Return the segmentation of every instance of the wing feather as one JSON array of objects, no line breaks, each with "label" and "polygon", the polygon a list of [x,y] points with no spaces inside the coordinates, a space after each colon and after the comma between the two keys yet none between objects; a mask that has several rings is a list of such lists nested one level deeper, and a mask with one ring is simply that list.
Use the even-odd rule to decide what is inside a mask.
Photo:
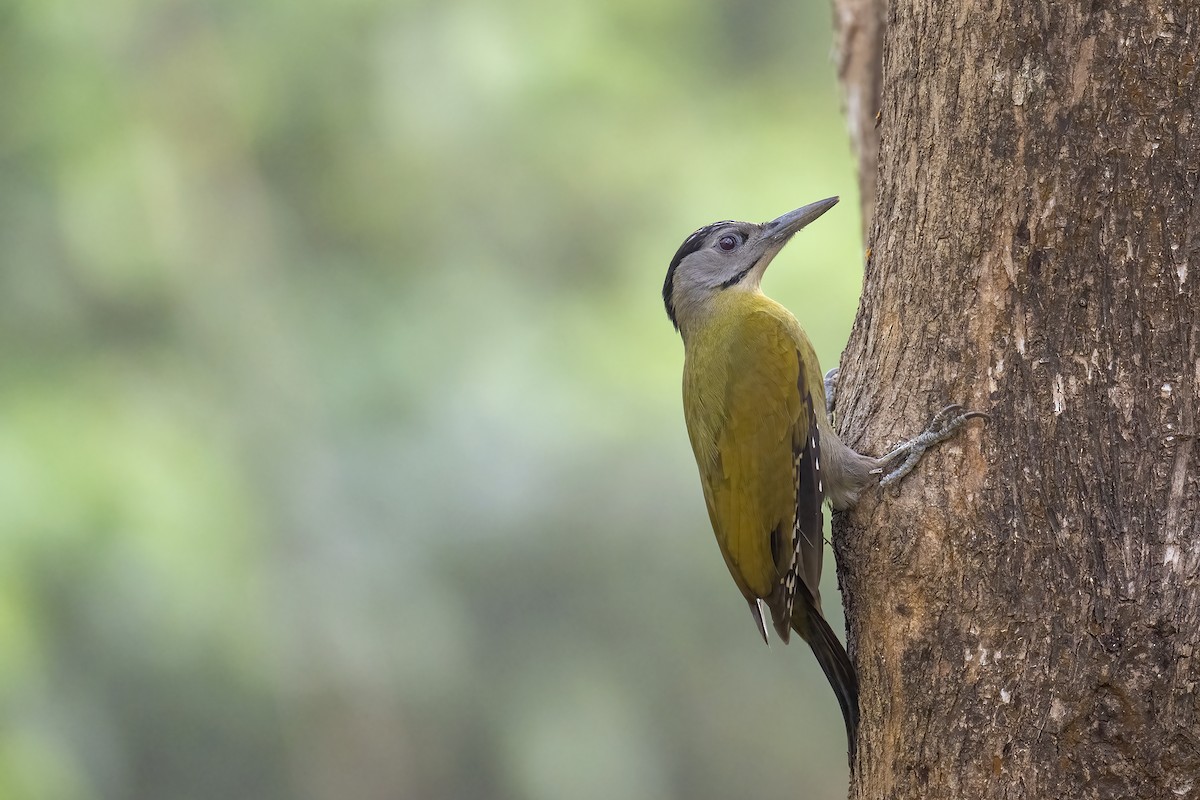
[{"label": "wing feather", "polygon": [[[809,583],[813,549],[806,543],[797,547],[797,535],[804,532],[819,546],[821,542],[820,528],[811,529],[812,508],[815,502],[819,519],[821,494],[809,476],[815,471],[819,452],[811,447],[815,418],[795,334],[787,321],[770,312],[749,313],[740,324],[725,355],[726,380],[722,411],[716,424],[717,458],[701,472],[713,525],[731,573],[747,598],[766,598],[774,616],[786,624],[791,610],[783,605],[785,578],[800,554],[797,574]],[[782,542],[773,552],[771,545],[772,530]],[[797,527],[797,511],[803,511],[805,522]],[[814,566],[819,576],[820,560]]]},{"label": "wing feather", "polygon": [[[804,429],[797,427],[795,445],[799,452],[796,471],[796,508],[794,541],[795,551],[794,569],[814,599],[817,609],[820,610],[819,586],[824,549],[823,526],[824,481],[822,473],[820,431],[815,423]],[[803,392],[807,419],[816,420],[812,396],[801,383],[800,388]],[[789,596],[787,606],[788,617],[791,616],[792,600]]]}]

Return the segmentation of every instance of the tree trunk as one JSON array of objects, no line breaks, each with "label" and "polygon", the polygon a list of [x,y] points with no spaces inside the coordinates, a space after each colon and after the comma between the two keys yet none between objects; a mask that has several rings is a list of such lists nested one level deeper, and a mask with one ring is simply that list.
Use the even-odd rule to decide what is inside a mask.
[{"label": "tree trunk", "polygon": [[884,23],[878,161],[877,186],[861,308],[842,365],[838,412],[842,434],[862,451],[879,453],[924,425],[931,412],[950,400],[991,412],[993,419],[933,451],[897,491],[872,493],[834,528],[853,656],[860,674],[863,719],[853,798],[1200,798],[1200,448],[1196,444],[1200,381],[1200,117],[1200,4],[1192,0],[1096,0],[1019,2],[890,2]]},{"label": "tree trunk", "polygon": [[864,238],[872,217],[875,196],[879,137],[877,122],[881,92],[883,35],[885,30],[886,0],[834,0],[834,13],[838,74],[843,89],[848,129],[858,165],[858,178],[861,216]]}]

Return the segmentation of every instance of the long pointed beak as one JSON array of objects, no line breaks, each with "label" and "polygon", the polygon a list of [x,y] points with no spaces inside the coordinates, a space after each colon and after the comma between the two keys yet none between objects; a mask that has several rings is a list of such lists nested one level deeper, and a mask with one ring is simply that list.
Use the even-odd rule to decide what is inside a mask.
[{"label": "long pointed beak", "polygon": [[807,205],[787,213],[764,225],[763,234],[766,239],[773,242],[784,242],[797,232],[819,217],[839,202],[839,197],[834,196]]}]

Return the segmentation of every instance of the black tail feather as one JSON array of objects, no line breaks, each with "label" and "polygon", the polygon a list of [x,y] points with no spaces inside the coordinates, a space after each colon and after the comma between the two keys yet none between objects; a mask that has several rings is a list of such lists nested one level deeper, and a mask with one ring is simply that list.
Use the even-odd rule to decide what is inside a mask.
[{"label": "black tail feather", "polygon": [[809,643],[836,696],[845,722],[850,768],[854,769],[859,714],[857,677],[846,651],[838,638],[820,613],[811,602],[811,596],[805,596],[805,602],[796,606],[793,616],[794,628]]}]

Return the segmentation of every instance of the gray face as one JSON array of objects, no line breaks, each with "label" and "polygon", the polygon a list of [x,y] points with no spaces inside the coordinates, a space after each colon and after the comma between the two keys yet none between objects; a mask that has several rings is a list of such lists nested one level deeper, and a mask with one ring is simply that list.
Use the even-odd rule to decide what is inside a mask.
[{"label": "gray face", "polygon": [[729,221],[713,223],[698,230],[686,239],[671,261],[663,288],[663,297],[668,316],[677,329],[700,310],[720,292],[736,287],[756,289],[768,264],[794,234],[837,203],[838,198],[833,197],[803,207],[764,224]]},{"label": "gray face", "polygon": [[745,222],[721,221],[701,228],[686,239],[671,262],[663,289],[663,296],[668,315],[678,329],[680,313],[686,318],[694,307],[710,298],[718,292],[736,285],[750,276],[763,253],[762,226]]}]

